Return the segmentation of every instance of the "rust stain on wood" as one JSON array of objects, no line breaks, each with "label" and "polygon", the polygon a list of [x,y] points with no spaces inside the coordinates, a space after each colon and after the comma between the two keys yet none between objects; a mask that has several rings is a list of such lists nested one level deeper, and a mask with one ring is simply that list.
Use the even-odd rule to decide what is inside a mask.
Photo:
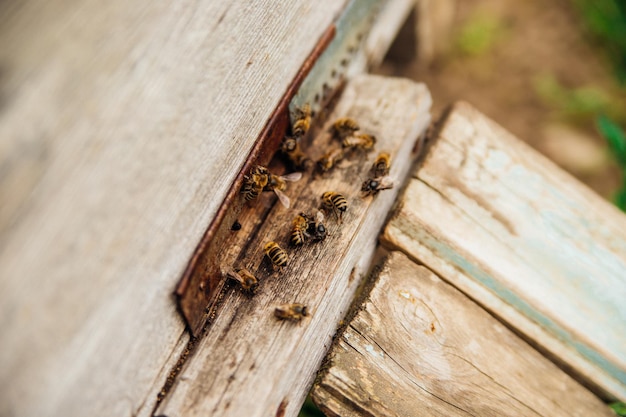
[{"label": "rust stain on wood", "polygon": [[315,48],[305,62],[288,89],[257,140],[241,170],[235,179],[225,199],[196,249],[175,291],[180,309],[184,316],[191,333],[195,336],[199,334],[207,319],[207,312],[211,310],[210,306],[216,299],[221,287],[222,280],[218,258],[229,236],[237,231],[232,228],[244,207],[242,200],[238,195],[245,175],[255,164],[267,165],[278,148],[288,129],[290,123],[288,105],[316,61],[327,47],[335,35],[335,26],[331,25],[321,38]]}]

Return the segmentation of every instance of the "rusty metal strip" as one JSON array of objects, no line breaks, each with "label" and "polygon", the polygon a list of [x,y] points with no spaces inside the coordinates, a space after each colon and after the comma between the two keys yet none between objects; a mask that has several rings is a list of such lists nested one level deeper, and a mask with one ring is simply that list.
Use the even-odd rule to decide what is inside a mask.
[{"label": "rusty metal strip", "polygon": [[267,165],[278,148],[290,125],[289,112],[289,105],[304,80],[319,58],[334,38],[336,29],[332,24],[322,36],[314,49],[301,68],[283,96],[253,147],[212,222],[197,247],[175,291],[180,309],[192,334],[197,337],[208,318],[211,305],[216,301],[223,282],[220,271],[219,253],[232,232],[231,227],[243,209],[242,199],[238,196],[245,174],[256,164]]}]

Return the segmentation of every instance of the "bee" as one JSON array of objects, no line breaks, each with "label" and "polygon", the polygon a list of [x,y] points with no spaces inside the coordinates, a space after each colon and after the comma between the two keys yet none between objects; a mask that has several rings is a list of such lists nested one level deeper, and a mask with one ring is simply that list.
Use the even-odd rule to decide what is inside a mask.
[{"label": "bee", "polygon": [[282,152],[286,155],[289,160],[294,167],[295,168],[304,168],[309,159],[304,153],[301,149],[298,141],[294,138],[290,137],[286,137],[282,143],[281,148]]},{"label": "bee", "polygon": [[305,317],[310,315],[308,307],[302,304],[298,303],[292,303],[290,304],[284,304],[279,306],[274,309],[274,314],[278,319],[296,321],[301,321]]},{"label": "bee", "polygon": [[332,125],[329,130],[333,135],[335,137],[341,140],[359,130],[359,125],[353,118],[338,118]]},{"label": "bee", "polygon": [[241,286],[243,290],[250,293],[254,293],[258,285],[258,281],[256,277],[245,268],[238,269],[236,270],[231,267],[227,269],[225,275],[230,279],[237,281]]},{"label": "bee", "polygon": [[358,149],[368,151],[372,150],[376,142],[376,138],[374,135],[364,134],[360,134],[352,136],[348,136],[343,139],[342,144],[343,148]]},{"label": "bee", "polygon": [[304,244],[305,240],[310,236],[308,230],[310,223],[310,216],[304,213],[301,213],[295,217],[292,223],[292,227],[291,240],[292,245],[297,246]]},{"label": "bee", "polygon": [[378,178],[379,177],[383,177],[389,174],[390,166],[390,155],[385,152],[381,152],[377,157],[374,162],[372,168],[372,172],[374,173],[374,177]]},{"label": "bee", "polygon": [[311,119],[311,111],[310,106],[307,102],[301,109],[297,109],[298,116],[292,127],[292,132],[295,138],[299,138],[305,135],[308,131],[310,127]]},{"label": "bee", "polygon": [[320,158],[317,162],[318,167],[322,172],[326,172],[335,166],[338,162],[342,160],[344,156],[344,152],[341,148],[337,148],[330,151]]},{"label": "bee", "polygon": [[336,192],[330,191],[326,191],[322,196],[322,206],[327,210],[332,210],[339,221],[342,222],[343,213],[347,210],[348,206],[347,202],[345,198],[342,194]]},{"label": "bee", "polygon": [[275,267],[281,268],[287,265],[288,259],[288,255],[276,242],[270,241],[264,247],[264,251],[267,256]]},{"label": "bee", "polygon": [[324,240],[327,234],[326,228],[323,223],[324,219],[324,216],[322,212],[317,210],[315,219],[308,215],[308,225],[307,230],[308,234],[312,236],[314,240],[319,241]]},{"label": "bee", "polygon": [[246,201],[251,201],[257,198],[264,189],[268,184],[269,180],[269,172],[266,167],[259,166],[255,166],[251,171],[249,175],[244,176],[244,181],[242,187],[240,191],[243,194]]},{"label": "bee", "polygon": [[363,182],[361,190],[364,194],[363,196],[376,195],[379,191],[393,188],[394,184],[389,176],[384,177],[370,178]]},{"label": "bee", "polygon": [[294,182],[299,180],[303,177],[301,172],[295,172],[282,176],[275,175],[273,174],[269,174],[267,183],[264,188],[264,191],[274,191],[278,197],[280,201],[286,208],[290,208],[290,199],[284,192],[286,189],[286,182]]}]

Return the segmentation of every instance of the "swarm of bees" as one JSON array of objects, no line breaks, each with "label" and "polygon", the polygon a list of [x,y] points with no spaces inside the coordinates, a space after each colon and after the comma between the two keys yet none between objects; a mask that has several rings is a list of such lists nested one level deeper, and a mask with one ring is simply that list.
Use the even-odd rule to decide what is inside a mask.
[{"label": "swarm of bees", "polygon": [[[328,235],[324,222],[327,216],[331,214],[340,225],[349,206],[346,196],[336,191],[326,191],[321,196],[320,208],[311,212],[301,211],[293,218],[288,240],[292,247],[297,248],[309,243],[322,242]],[[339,141],[338,145],[328,151],[316,161],[317,169],[323,173],[330,171],[342,160],[355,152],[369,152],[373,150],[377,141],[374,135],[362,132],[358,122],[351,118],[345,117],[334,121],[328,130],[333,140]],[[294,182],[302,179],[302,172],[279,175],[270,172],[268,168],[259,165],[252,168],[245,177],[240,191],[245,201],[250,202],[255,201],[264,191],[271,191],[275,193],[282,204],[288,209],[291,204],[290,199],[285,193],[288,182]],[[290,134],[284,138],[280,148],[290,165],[297,170],[307,170],[310,159],[301,147],[300,140],[308,133],[311,126],[311,107],[307,104],[295,110],[295,115]],[[378,195],[380,191],[393,188],[394,184],[389,174],[391,162],[390,153],[380,152],[375,159],[369,171],[368,178],[362,182],[360,191],[363,197]],[[224,274],[227,278],[237,282],[243,291],[252,295],[259,285],[257,278],[246,268],[230,268],[225,269]],[[281,271],[289,264],[289,254],[276,241],[268,241],[262,248],[274,271]],[[309,307],[300,303],[278,305],[274,311],[275,318],[297,322],[310,315]]]}]

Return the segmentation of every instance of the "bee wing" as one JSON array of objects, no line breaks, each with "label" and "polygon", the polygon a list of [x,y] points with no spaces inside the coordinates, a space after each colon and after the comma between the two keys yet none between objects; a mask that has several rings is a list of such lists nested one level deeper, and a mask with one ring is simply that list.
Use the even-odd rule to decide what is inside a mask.
[{"label": "bee wing", "polygon": [[225,267],[227,268],[222,268],[222,274],[231,279],[241,282],[242,278],[239,273],[236,272],[234,268],[230,267]]},{"label": "bee wing", "polygon": [[389,189],[393,188],[394,184],[393,178],[390,176],[383,176],[379,181],[381,190],[382,189]]},{"label": "bee wing", "polygon": [[282,179],[286,181],[293,182],[300,180],[302,177],[302,172],[295,172],[279,177]]},{"label": "bee wing", "polygon": [[289,198],[285,193],[280,190],[276,188],[273,189],[273,190],[278,197],[281,203],[282,203],[285,208],[290,208],[290,200]]}]

